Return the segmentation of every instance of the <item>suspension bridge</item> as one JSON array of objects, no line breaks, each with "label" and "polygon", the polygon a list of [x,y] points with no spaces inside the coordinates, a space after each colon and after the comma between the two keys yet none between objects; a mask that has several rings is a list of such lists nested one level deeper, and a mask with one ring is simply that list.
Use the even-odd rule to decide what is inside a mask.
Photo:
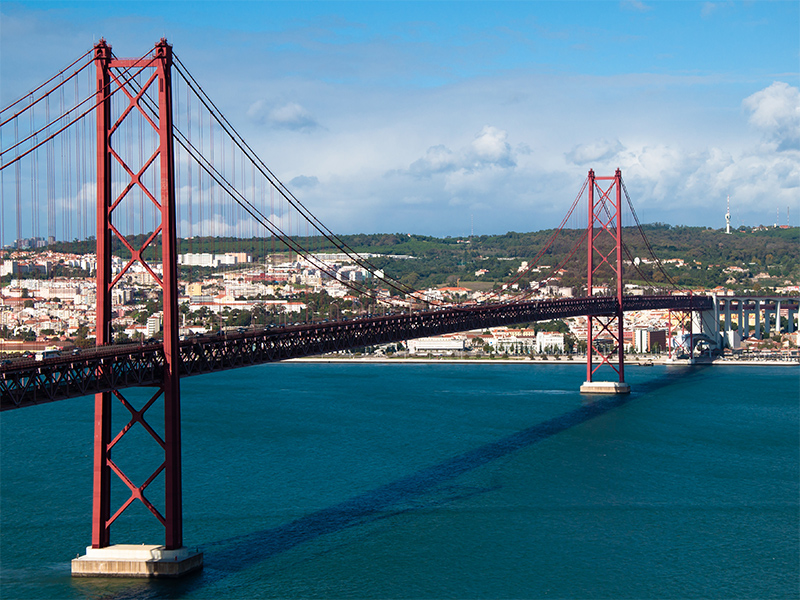
[{"label": "suspension bridge", "polygon": [[[624,199],[655,265],[670,280],[645,238],[619,170],[609,177],[589,173],[565,218],[525,270],[514,275],[503,288],[466,303],[435,302],[389,275],[327,228],[274,174],[224,116],[164,39],[138,59],[117,58],[103,39],[86,54],[0,112],[2,198],[0,244],[9,262],[15,254],[59,245],[93,249],[91,268],[95,273],[95,347],[70,356],[8,361],[0,370],[0,409],[9,410],[77,397],[95,395],[92,539],[86,555],[72,562],[74,576],[176,576],[202,567],[202,554],[188,550],[183,543],[181,484],[180,379],[189,376],[409,339],[497,326],[582,316],[587,318],[587,377],[581,391],[589,393],[627,393],[630,389],[624,379],[623,316],[625,311],[668,310],[683,314],[712,310],[712,299],[678,290],[644,297],[624,295],[623,269],[639,269],[622,238]],[[274,327],[187,339],[179,338],[179,287],[194,275],[178,267],[179,250],[238,253],[242,241],[255,239],[266,253],[304,260],[323,277],[337,279],[336,268],[323,259],[325,250],[343,255],[370,275],[365,281],[342,281],[354,295],[388,306],[404,302],[401,313]],[[534,289],[517,283],[536,266],[567,225],[578,214],[585,215],[584,233],[560,264],[551,266],[551,274],[563,268],[582,248],[586,253],[585,296],[545,300],[534,297]],[[163,318],[163,339],[151,344],[114,344],[114,319],[123,312],[122,286],[134,275],[145,277],[158,290]],[[119,439],[139,423],[163,450],[164,460],[146,481],[134,484],[111,458]],[[164,545],[136,547],[111,543],[111,524],[137,500],[165,527]],[[152,397],[137,409],[122,394],[131,387],[153,387]],[[127,500],[112,512],[111,486],[115,476],[131,492]],[[130,420],[119,432],[112,431],[112,407],[130,412]],[[146,489],[158,478],[164,478],[164,502],[150,501]],[[599,368],[612,375],[612,381],[597,380]],[[156,429],[146,419],[161,419]],[[164,407],[157,418],[155,405]]]}]

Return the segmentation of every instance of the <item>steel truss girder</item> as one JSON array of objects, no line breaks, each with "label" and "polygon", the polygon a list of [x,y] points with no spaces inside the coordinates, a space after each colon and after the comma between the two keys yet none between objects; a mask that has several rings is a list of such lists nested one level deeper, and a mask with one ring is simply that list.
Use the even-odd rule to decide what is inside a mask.
[{"label": "steel truss girder", "polygon": [[[615,297],[591,297],[450,308],[434,311],[263,330],[221,337],[202,338],[180,342],[180,376],[184,377],[313,355],[460,331],[585,315],[612,316],[619,310]],[[85,351],[79,356],[55,358],[40,362],[22,361],[0,368],[0,411],[131,387],[161,385],[164,366],[163,348],[160,344],[111,346]],[[624,296],[623,311],[668,309],[677,310],[713,310],[713,300],[710,296]]]}]

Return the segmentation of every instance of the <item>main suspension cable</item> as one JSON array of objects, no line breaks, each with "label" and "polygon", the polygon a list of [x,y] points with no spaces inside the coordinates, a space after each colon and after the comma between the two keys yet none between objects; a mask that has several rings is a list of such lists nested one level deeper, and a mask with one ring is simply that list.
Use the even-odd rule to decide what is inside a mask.
[{"label": "main suspension cable", "polygon": [[[24,95],[4,108],[0,109],[0,115],[18,104],[27,98],[32,96],[41,89],[60,76],[69,69],[79,62],[88,55],[93,52],[94,48],[92,48],[70,64],[43,83],[28,93]],[[42,96],[20,111],[3,121],[0,126],[4,125],[9,121],[18,116],[45,96]],[[76,71],[66,80],[45,95],[49,94],[81,71],[93,61],[89,62]]]},{"label": "main suspension cable", "polygon": [[645,234],[634,208],[626,187],[623,180],[622,186],[627,202],[639,230],[651,256],[661,272],[672,286],[679,291],[686,291],[678,286],[676,282],[671,278],[664,268],[663,265],[656,255]]},{"label": "main suspension cable", "polygon": [[[257,155],[233,126],[221,112],[189,72],[177,56],[175,56],[176,69],[188,86],[192,89],[203,104],[232,140],[256,167],[259,171],[288,202],[309,221],[320,234],[342,252],[346,254],[357,264],[368,270],[377,276],[377,271],[381,271],[365,257],[356,252],[343,240],[337,236],[312,213],[294,195],[276,176]],[[380,279],[393,288],[406,294],[414,295],[419,293],[412,288],[384,274]]]},{"label": "main suspension cable", "polygon": [[[21,154],[15,153],[14,158],[0,165],[0,170],[4,169],[17,162],[46,143],[55,138],[68,128],[78,122],[95,109],[122,89],[120,85],[113,91],[109,92],[108,89],[111,85],[110,81],[102,98],[98,100],[88,109],[76,117],[71,121],[38,143],[34,140],[34,145]],[[0,151],[0,156],[12,150],[17,150],[19,146],[31,139],[35,139],[38,135],[63,118],[63,115],[57,118],[51,123],[45,125],[10,147]],[[94,93],[83,100],[67,113],[68,115],[97,95]],[[151,65],[155,58],[154,56],[150,61],[131,76],[131,79],[136,76],[144,69]],[[125,71],[127,74],[133,67],[129,67]],[[148,55],[145,55],[138,60],[144,60]],[[126,86],[130,80],[123,82]]]},{"label": "main suspension cable", "polygon": [[[275,224],[256,207],[221,173],[215,167],[179,128],[173,124],[173,132],[178,143],[194,159],[198,166],[208,174],[227,194],[234,201],[276,238],[291,250],[295,251],[312,265],[332,278],[336,280],[336,273],[330,266],[311,253]],[[382,293],[358,286],[348,281],[338,280],[345,286],[360,294],[366,295],[376,300],[391,298]],[[144,105],[153,115],[157,116],[157,106],[153,106],[153,101],[145,95],[142,99]],[[135,89],[138,83],[133,81],[129,84]],[[392,285],[396,292],[405,292]]]}]

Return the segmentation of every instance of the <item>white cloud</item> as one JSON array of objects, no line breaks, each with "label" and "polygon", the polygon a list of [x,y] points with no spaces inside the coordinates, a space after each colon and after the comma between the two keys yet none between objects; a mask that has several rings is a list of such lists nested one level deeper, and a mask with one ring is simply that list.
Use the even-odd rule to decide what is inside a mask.
[{"label": "white cloud", "polygon": [[269,118],[273,125],[290,129],[307,129],[317,127],[318,125],[309,112],[298,103],[291,102],[282,106],[274,108],[269,114]]},{"label": "white cloud", "polygon": [[781,151],[791,149],[800,149],[800,89],[778,81],[766,88],[749,96],[743,101],[743,105],[750,113],[749,122],[764,133],[770,141],[777,143],[777,149]]},{"label": "white cloud", "polygon": [[694,151],[663,145],[655,145],[627,150],[619,156],[624,178],[640,217],[647,221],[658,220],[675,224],[700,224],[722,227],[726,196],[730,195],[735,225],[768,223],[774,221],[774,209],[797,205],[800,194],[800,163],[797,152],[775,152],[773,148],[751,147],[736,153],[717,147]]},{"label": "white cloud", "polygon": [[471,144],[472,154],[475,164],[480,165],[493,165],[504,168],[510,168],[516,165],[510,146],[506,140],[508,136],[507,132],[491,126],[485,126],[476,137]]},{"label": "white cloud", "polygon": [[443,145],[439,145],[428,148],[424,156],[410,165],[409,171],[413,174],[425,177],[429,177],[433,174],[446,172],[455,170],[459,168],[457,164],[458,160],[455,154],[450,149]]},{"label": "white cloud", "polygon": [[297,131],[309,131],[320,126],[307,109],[297,102],[290,102],[277,106],[271,106],[265,100],[258,100],[250,105],[246,112],[248,118],[258,123],[266,123],[275,128]]},{"label": "white cloud", "polygon": [[[353,99],[333,89],[327,130],[314,135],[290,138],[266,148],[268,165],[276,159],[296,174],[315,175],[320,184],[297,190],[304,203],[334,230],[343,232],[400,230],[437,235],[464,235],[473,214],[476,233],[547,228],[557,225],[576,195],[590,166],[599,175],[610,175],[620,167],[641,220],[690,225],[719,225],[727,194],[735,201],[734,224],[766,223],[766,203],[774,217],[775,205],[797,204],[798,152],[753,140],[753,133],[785,132],[787,117],[749,89],[728,101],[727,106],[705,109],[700,99],[677,102],[685,93],[685,84],[673,76],[661,80],[648,74],[643,82],[598,78],[551,77],[546,83],[499,77],[416,93],[412,101],[377,94],[359,97],[358,111],[352,113],[337,105],[353,105]],[[505,101],[511,91],[527,94],[528,102],[510,107]],[[749,94],[748,115],[736,109]],[[538,95],[527,92],[538,87],[547,90]],[[753,114],[750,132],[745,117]],[[463,135],[467,126],[472,126],[473,135]]]},{"label": "white cloud", "polygon": [[297,176],[290,180],[289,185],[290,188],[308,188],[317,186],[319,183],[319,179],[315,176],[307,176],[301,175]]},{"label": "white cloud", "polygon": [[581,144],[575,147],[569,152],[566,155],[567,160],[577,165],[584,165],[595,162],[609,160],[625,149],[619,140],[612,141],[606,140],[597,140],[597,141],[585,144]]},{"label": "white cloud", "polygon": [[458,172],[469,173],[495,168],[510,169],[516,166],[516,161],[511,146],[507,141],[508,135],[506,131],[492,126],[484,126],[472,141],[468,147],[464,147],[455,152],[443,145],[429,147],[424,156],[411,164],[408,170],[412,175],[423,177],[430,177],[437,174]]}]

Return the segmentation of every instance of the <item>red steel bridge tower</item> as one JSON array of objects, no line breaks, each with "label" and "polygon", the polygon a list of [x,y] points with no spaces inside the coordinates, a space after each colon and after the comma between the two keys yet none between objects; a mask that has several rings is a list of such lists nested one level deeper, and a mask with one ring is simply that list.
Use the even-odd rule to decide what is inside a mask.
[{"label": "red steel bridge tower", "polygon": [[[97,291],[96,344],[102,346],[112,343],[112,290],[133,264],[139,263],[160,286],[163,297],[163,351],[162,378],[148,402],[139,411],[117,390],[95,394],[92,542],[85,555],[72,562],[73,576],[120,575],[150,577],[181,575],[202,566],[202,554],[182,547],[181,454],[177,269],[175,172],[173,140],[172,48],[163,38],[149,55],[138,59],[120,59],[113,57],[110,46],[102,39],[94,48],[96,72],[97,172]],[[163,451],[164,460],[141,485],[135,484],[112,459],[112,450],[129,430],[137,424],[142,425]],[[139,500],[165,528],[164,545],[148,546],[111,545],[111,525],[132,503]],[[154,206],[153,212],[161,221],[138,248],[115,225],[114,214],[132,190],[138,189]],[[115,146],[115,135],[134,114],[150,133],[153,150],[142,164],[133,166],[121,143]],[[112,275],[112,243],[114,239],[125,246],[132,256],[118,274]],[[147,487],[162,474],[164,478],[164,506],[162,514],[147,497]],[[111,483],[115,475],[129,489],[130,497],[112,513]],[[160,399],[163,406],[163,438],[147,423],[145,413]],[[120,404],[131,413],[129,422],[116,434],[112,429],[112,406]],[[119,115],[112,115],[112,98],[114,94],[128,100]],[[160,256],[161,272],[145,256],[147,250],[148,256]],[[123,174],[120,181],[111,181],[114,173]]]},{"label": "red steel bridge tower", "polygon": [[[594,278],[602,270],[613,275],[612,281],[615,286],[616,310],[611,316],[587,316],[587,379],[580,389],[581,393],[630,393],[630,387],[624,380],[623,296],[622,229],[622,173],[618,168],[613,177],[596,177],[592,169],[588,175],[588,217],[587,296],[592,297],[594,293]],[[608,365],[618,374],[619,382],[593,381],[594,374],[602,365]],[[600,360],[594,365],[595,356]],[[612,292],[609,285],[607,292]]]}]

